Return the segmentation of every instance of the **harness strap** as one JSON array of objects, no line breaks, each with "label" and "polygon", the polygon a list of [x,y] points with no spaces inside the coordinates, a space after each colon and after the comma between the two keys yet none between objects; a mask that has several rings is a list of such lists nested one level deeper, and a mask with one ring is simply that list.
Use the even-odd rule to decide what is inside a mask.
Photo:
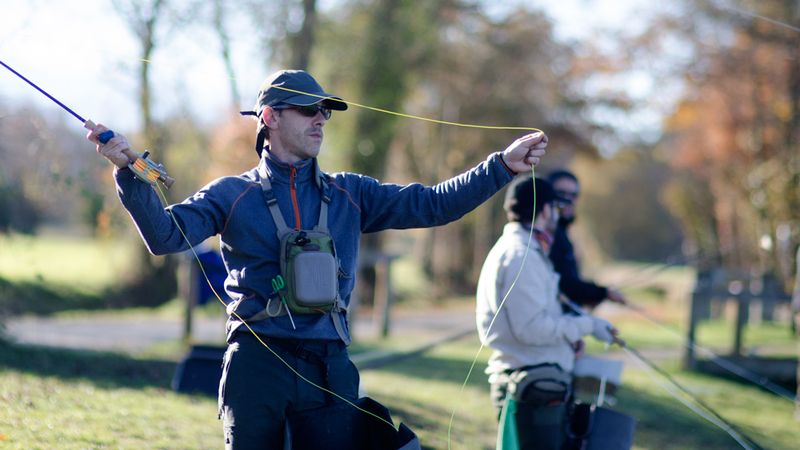
[{"label": "harness strap", "polygon": [[314,230],[328,233],[328,226],[327,222],[328,216],[328,206],[331,201],[331,188],[325,176],[320,169],[316,158],[314,161],[315,179],[320,190],[322,199],[320,207],[320,211],[318,223],[314,228]]},{"label": "harness strap", "polygon": [[[264,320],[270,318],[278,317],[283,316],[288,314],[286,307],[280,301],[275,298],[271,298],[267,300],[267,304],[264,309],[261,310],[248,319],[248,321],[253,322]],[[277,311],[275,312],[270,311],[271,306],[271,302],[275,300],[278,305]]]},{"label": "harness strap", "polygon": [[[271,296],[267,301],[266,305],[256,313],[251,316],[241,318],[249,322],[254,322],[282,316],[289,314],[287,307],[280,301],[278,296]],[[347,333],[343,324],[347,313],[347,308],[343,303],[338,295],[333,309],[330,312],[331,319],[338,336],[346,345],[350,345],[351,339]],[[228,314],[232,316],[242,301],[253,301],[253,298],[239,300],[228,305],[227,310]],[[278,305],[277,309],[273,311],[271,306],[273,301]]]},{"label": "harness strap", "polygon": [[[252,316],[242,318],[250,322],[255,322],[267,319],[288,315],[288,310],[284,304],[279,301],[279,297],[272,297],[267,300],[267,305]],[[345,330],[343,323],[348,309],[337,295],[336,303],[330,313],[332,321],[337,334],[345,344],[350,345],[351,339]],[[241,301],[253,300],[251,299],[245,299],[229,304],[228,309],[229,316],[238,307]],[[277,311],[271,311],[271,304],[274,300],[278,305]]]},{"label": "harness strap", "polygon": [[[292,230],[286,224],[274,194],[270,180],[270,175],[267,170],[266,164],[261,164],[258,169],[263,196],[276,225],[277,233],[279,239]],[[331,192],[330,187],[324,174],[320,169],[316,159],[313,161],[315,174],[315,181],[321,193],[321,202],[318,223],[313,229],[317,231],[328,232],[328,205],[331,201]]]},{"label": "harness strap", "polygon": [[[340,304],[340,300],[337,295],[337,300],[333,310],[331,310],[331,317],[336,331],[342,341],[347,345],[351,345],[351,339],[345,331],[343,324],[344,316],[346,316],[346,308],[343,308]],[[345,314],[341,314],[342,311]]]},{"label": "harness strap", "polygon": [[264,164],[259,166],[260,181],[263,195],[266,203],[275,223],[277,231],[276,232],[279,239],[285,234],[291,231],[288,227],[282,215],[271,185],[269,174],[267,175],[266,164]]},{"label": "harness strap", "polygon": [[[288,313],[287,309],[280,299],[279,295],[273,294],[266,300],[266,304],[256,313],[251,316],[241,318],[249,322],[254,322],[276,317],[287,315]],[[226,309],[229,316],[232,316],[234,312],[236,312],[242,302],[253,301],[264,301],[259,298],[253,298],[252,297],[238,300],[229,304]],[[277,307],[273,306],[277,303]]]},{"label": "harness strap", "polygon": [[[258,169],[263,196],[276,226],[276,233],[279,240],[287,233],[292,231],[286,224],[273,191],[266,163],[259,165]],[[321,194],[321,202],[318,222],[313,230],[328,233],[328,206],[331,201],[331,188],[324,173],[322,172],[316,159],[314,159],[314,177]],[[347,312],[347,307],[338,294],[333,308],[330,312],[334,327],[340,339],[348,345],[352,342],[343,325]],[[274,314],[269,313],[269,299],[266,307],[248,319],[252,321],[256,321],[288,314],[287,308],[280,301],[278,311]]]}]

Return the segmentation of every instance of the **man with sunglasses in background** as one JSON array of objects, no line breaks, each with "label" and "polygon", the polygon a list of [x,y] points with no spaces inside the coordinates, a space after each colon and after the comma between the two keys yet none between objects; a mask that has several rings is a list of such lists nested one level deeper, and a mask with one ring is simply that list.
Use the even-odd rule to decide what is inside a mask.
[{"label": "man with sunglasses in background", "polygon": [[[88,136],[99,152],[117,166],[115,177],[120,199],[132,217],[150,251],[155,254],[181,252],[209,237],[220,235],[220,246],[228,275],[224,286],[229,297],[227,331],[228,349],[225,356],[219,396],[219,414],[223,420],[226,449],[282,449],[288,422],[294,448],[304,439],[311,448],[330,448],[338,427],[327,427],[335,433],[326,437],[297,432],[296,424],[342,419],[338,417],[321,418],[310,412],[357,400],[359,376],[346,351],[350,342],[347,309],[354,286],[360,235],[383,230],[439,226],[458,219],[494,195],[518,173],[527,172],[545,153],[547,138],[542,132],[525,135],[473,168],[436,186],[384,184],[367,176],[350,173],[327,174],[320,170],[317,159],[331,111],[346,111],[348,104],[325,91],[310,74],[300,70],[281,70],[268,77],[260,89],[254,109],[242,113],[258,118],[256,152],[260,159],[258,166],[240,175],[217,179],[183,202],[163,209],[153,188],[135,178],[124,152],[130,149],[124,137],[119,135],[100,145],[96,137],[107,128],[98,125]],[[379,431],[390,428],[347,405],[339,409],[341,416],[364,415],[370,429]],[[356,448],[351,444],[341,443],[338,448]]]},{"label": "man with sunglasses in background", "polygon": [[627,304],[627,299],[621,292],[613,288],[599,285],[591,281],[582,279],[575,254],[573,245],[568,234],[568,229],[575,220],[575,206],[580,194],[580,185],[576,176],[567,170],[557,170],[549,174],[548,179],[558,196],[568,201],[560,209],[560,215],[551,250],[549,257],[560,276],[559,288],[570,300],[581,305],[592,307],[596,306],[606,299],[616,303]]}]

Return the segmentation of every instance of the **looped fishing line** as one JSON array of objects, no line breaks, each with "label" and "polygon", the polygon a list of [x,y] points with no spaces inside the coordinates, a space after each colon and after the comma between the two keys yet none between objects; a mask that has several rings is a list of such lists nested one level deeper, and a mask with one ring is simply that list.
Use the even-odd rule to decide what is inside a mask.
[{"label": "looped fishing line", "polygon": [[405,118],[425,121],[438,124],[469,128],[496,130],[512,130],[542,132],[539,128],[526,127],[502,126],[495,126],[472,124],[463,123],[439,120],[420,116],[402,113],[385,109],[370,106],[344,100],[336,99],[332,97],[309,93],[277,85],[270,85],[270,87],[286,91],[310,96],[326,100],[330,100],[378,112]]},{"label": "looped fishing line", "polygon": [[[717,426],[739,443],[745,449],[752,450],[751,444],[757,448],[761,448],[750,438],[730,424],[715,410],[677,382],[670,374],[646,358],[637,350],[629,345],[623,339],[615,338],[613,342],[620,346],[627,353],[649,369],[652,380],[659,384],[667,392],[693,412]],[[571,310],[582,316],[588,315],[580,306],[567,299],[562,297],[561,302]],[[693,403],[689,402],[651,373],[657,373],[679,390],[686,396],[690,398]]]},{"label": "looped fishing line", "polygon": [[[749,450],[761,449],[761,447],[750,438],[739,431],[732,425],[727,422],[722,416],[678,383],[667,373],[642,356],[638,351],[626,345],[622,345],[623,350],[635,359],[646,368],[650,371],[652,380],[659,384],[662,388],[690,410],[708,421],[724,431],[744,449]],[[676,388],[693,402],[691,402],[684,398],[671,388],[670,385]],[[659,374],[671,383],[669,384],[665,383],[660,380],[653,374]]]},{"label": "looped fishing line", "polygon": [[[485,347],[483,342],[488,336],[495,321],[503,307],[506,301],[512,292],[524,269],[529,252],[531,243],[533,238],[533,226],[536,216],[534,206],[527,244],[523,256],[520,268],[512,282],[508,290],[501,301],[486,330],[486,338],[481,340],[480,346],[473,359],[464,381],[459,391],[459,395],[462,395],[476,364],[480,354]],[[458,405],[454,405],[449,422],[448,429],[447,444],[449,450],[451,447],[451,439],[452,427],[456,411]],[[536,205],[536,194],[535,171],[533,164],[531,167],[531,176],[533,180],[533,205]]]}]

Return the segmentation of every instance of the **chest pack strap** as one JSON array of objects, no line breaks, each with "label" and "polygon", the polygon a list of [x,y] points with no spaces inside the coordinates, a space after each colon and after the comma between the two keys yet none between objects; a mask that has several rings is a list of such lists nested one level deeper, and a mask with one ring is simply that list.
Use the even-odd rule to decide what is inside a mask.
[{"label": "chest pack strap", "polygon": [[[276,225],[276,233],[280,239],[287,233],[292,231],[287,225],[281,212],[270,181],[270,175],[267,171],[266,164],[261,164],[258,169],[260,177],[260,182],[264,199],[267,204],[270,213]],[[315,181],[321,192],[322,201],[321,202],[318,222],[314,230],[328,233],[328,205],[331,201],[330,186],[319,168],[318,163],[314,160]]]},{"label": "chest pack strap", "polygon": [[[288,233],[292,231],[287,225],[282,214],[273,190],[268,169],[266,164],[260,164],[258,169],[263,196],[276,227],[276,233],[279,241]],[[331,200],[331,189],[315,158],[312,163],[314,167],[314,177],[321,194],[320,211],[317,225],[312,230],[328,233],[328,207]],[[338,336],[348,345],[352,342],[345,328],[344,322],[347,312],[347,308],[342,299],[337,295],[336,301],[333,308],[330,312],[331,319]],[[250,318],[252,321],[287,315],[288,311],[285,304],[280,303],[277,312],[271,313],[267,308]]]}]

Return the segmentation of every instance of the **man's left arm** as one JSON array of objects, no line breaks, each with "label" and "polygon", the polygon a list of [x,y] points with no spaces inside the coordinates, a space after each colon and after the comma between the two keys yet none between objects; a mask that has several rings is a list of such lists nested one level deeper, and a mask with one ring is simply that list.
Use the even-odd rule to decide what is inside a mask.
[{"label": "man's left arm", "polygon": [[393,184],[381,184],[376,180],[364,176],[361,183],[360,201],[362,206],[362,221],[361,228],[363,232],[372,232],[388,229],[399,229],[438,226],[454,221],[471,211],[488,199],[510,182],[516,174],[530,171],[532,166],[538,164],[545,151],[547,137],[542,133],[535,133],[518,139],[502,152],[493,153],[486,160],[475,167],[457,176],[431,187],[416,183],[404,186]]}]

